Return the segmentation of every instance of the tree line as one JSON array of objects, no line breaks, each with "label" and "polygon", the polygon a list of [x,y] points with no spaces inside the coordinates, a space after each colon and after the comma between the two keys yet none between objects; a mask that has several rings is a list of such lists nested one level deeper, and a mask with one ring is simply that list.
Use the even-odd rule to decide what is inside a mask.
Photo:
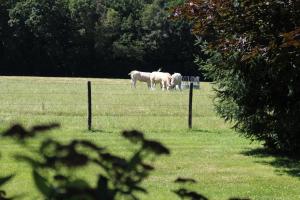
[{"label": "tree line", "polygon": [[35,75],[112,77],[127,77],[128,72],[133,69],[151,71],[160,67],[167,71],[173,72],[177,71],[186,74],[199,74],[198,68],[194,62],[194,53],[197,48],[194,44],[194,37],[190,30],[192,22],[185,20],[171,20],[169,8],[182,4],[184,0],[173,0],[168,2],[161,0],[0,0],[0,58],[1,74],[8,75]]}]

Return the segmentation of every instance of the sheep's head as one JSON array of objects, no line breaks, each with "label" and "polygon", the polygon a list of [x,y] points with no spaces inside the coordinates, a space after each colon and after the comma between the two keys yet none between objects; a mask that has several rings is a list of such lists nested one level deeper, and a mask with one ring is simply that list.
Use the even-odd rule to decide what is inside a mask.
[{"label": "sheep's head", "polygon": [[172,84],[170,85],[174,87],[175,85],[175,81],[174,77],[171,77],[170,82]]}]

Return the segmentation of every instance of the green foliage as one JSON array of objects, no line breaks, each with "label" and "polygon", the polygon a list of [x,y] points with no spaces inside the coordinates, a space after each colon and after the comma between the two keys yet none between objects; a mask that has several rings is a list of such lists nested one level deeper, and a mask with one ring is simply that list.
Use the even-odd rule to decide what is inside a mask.
[{"label": "green foliage", "polygon": [[[24,152],[15,156],[18,161],[26,162],[32,167],[32,178],[37,189],[45,199],[71,199],[69,200],[82,199],[90,200],[103,199],[110,200],[123,198],[128,199],[139,200],[138,193],[143,193],[147,194],[147,190],[141,184],[150,174],[154,169],[147,161],[153,162],[157,156],[166,155],[170,154],[169,149],[157,141],[146,139],[143,133],[135,130],[122,132],[122,136],[130,142],[138,146],[135,151],[129,158],[125,158],[109,153],[107,149],[87,140],[73,140],[67,144],[51,139],[44,139],[41,143],[37,151],[28,146],[29,140],[36,137],[40,132],[44,132],[59,127],[59,124],[40,125],[34,126],[27,131],[21,124],[16,124],[4,132],[0,136],[13,138],[29,151],[33,153],[29,156]],[[180,199],[203,200],[208,200],[206,197],[194,191],[185,188],[182,184],[192,183],[196,183],[195,179],[185,178],[178,178],[174,182],[181,185],[178,189],[173,191]],[[94,165],[99,168],[96,171],[98,179],[94,186],[87,179],[76,176],[76,169],[86,170],[89,165]],[[11,179],[13,175],[0,178],[0,187]],[[4,191],[0,191],[0,199],[7,200]]]},{"label": "green foliage", "polygon": [[[182,186],[180,186],[182,187],[174,191],[173,192],[179,196],[182,200],[186,199],[197,200],[207,200],[209,199],[202,195],[197,193],[198,192],[191,191],[187,189]],[[191,183],[193,184],[197,182],[193,179],[185,178],[177,178],[174,182],[182,185],[187,183]]]},{"label": "green foliage", "polygon": [[[11,36],[14,42],[15,50],[15,55],[19,60],[19,64],[24,67],[33,68],[29,65],[35,66],[40,65],[41,71],[47,71],[47,67],[51,65],[55,66],[56,68],[65,66],[65,57],[68,57],[68,51],[72,46],[67,38],[72,38],[71,29],[71,17],[64,0],[28,0],[24,1],[19,1],[9,9],[9,18],[8,23],[11,28],[13,33]],[[27,71],[21,68],[20,71]]]},{"label": "green foliage", "polygon": [[194,21],[194,33],[200,36],[199,42],[207,59],[198,58],[198,64],[206,71],[206,75],[215,81],[215,89],[217,93],[216,102],[216,108],[218,112],[224,119],[236,122],[234,127],[251,139],[264,141],[268,148],[293,154],[300,154],[300,138],[299,134],[300,126],[299,116],[300,110],[300,92],[299,88],[300,74],[299,63],[300,43],[299,38],[300,28],[300,20],[299,1],[251,1],[247,0],[231,1],[220,1],[216,0],[209,2],[198,0],[179,8],[182,15]]},{"label": "green foliage", "polygon": [[[0,45],[1,57],[0,65],[4,66],[4,73],[47,74],[59,75],[72,74],[95,76],[95,74],[122,76],[127,76],[133,65],[140,65],[153,71],[154,65],[170,65],[163,68],[171,70],[171,68],[182,72],[196,69],[196,65],[184,65],[185,60],[193,60],[193,53],[186,53],[185,51],[193,52],[194,48],[190,49],[194,41],[190,32],[181,32],[182,28],[176,25],[168,18],[169,14],[168,10],[170,6],[179,4],[181,1],[170,1],[168,4],[161,0],[33,0],[25,0],[19,1],[1,0],[0,11],[0,35],[3,41]],[[174,42],[181,43],[174,48]],[[180,36],[185,37],[178,42]],[[169,52],[171,46],[173,51]],[[185,54],[184,59],[180,57]]]},{"label": "green foliage", "polygon": [[9,200],[12,198],[7,198],[6,196],[6,192],[2,190],[1,191],[1,186],[8,182],[9,181],[13,178],[13,175],[11,175],[4,177],[0,177],[0,200]]},{"label": "green foliage", "polygon": [[[86,140],[73,140],[68,145],[51,139],[45,139],[41,144],[39,149],[34,156],[18,155],[17,158],[20,161],[26,161],[32,166],[32,176],[37,188],[43,196],[47,199],[115,199],[123,196],[129,199],[138,199],[135,193],[147,193],[147,190],[140,185],[146,177],[147,178],[154,167],[145,162],[150,157],[152,161],[157,156],[162,155],[166,155],[170,153],[168,149],[158,142],[146,139],[141,132],[135,131],[124,131],[122,136],[135,144],[139,145],[134,154],[128,159],[111,154],[106,149]],[[16,124],[2,134],[5,137],[15,137],[22,141],[21,145],[27,147],[26,143],[29,138],[35,137],[38,132],[49,130],[58,126],[57,124],[35,126],[28,130],[24,129],[22,125]],[[83,169],[92,164],[97,166],[99,170],[97,185],[95,186],[90,185],[89,181],[84,179],[72,176],[70,172],[74,169],[79,168]],[[7,181],[13,176],[11,176],[0,179],[0,186]],[[45,174],[53,174],[50,176]]]}]

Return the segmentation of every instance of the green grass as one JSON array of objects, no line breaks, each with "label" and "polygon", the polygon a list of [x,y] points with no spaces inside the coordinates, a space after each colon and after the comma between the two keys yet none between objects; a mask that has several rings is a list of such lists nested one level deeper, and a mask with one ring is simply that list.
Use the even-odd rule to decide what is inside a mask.
[{"label": "green grass", "polygon": [[[187,118],[188,90],[163,92],[159,90],[148,91],[145,84],[139,83],[136,90],[131,90],[129,80],[109,79],[91,79],[93,95],[93,132],[87,132],[86,112],[87,108],[86,79],[9,77],[0,77],[0,130],[3,130],[16,122],[20,122],[27,126],[41,123],[58,122],[62,125],[61,129],[53,131],[47,135],[62,141],[67,141],[77,138],[88,139],[107,147],[113,152],[126,156],[135,149],[120,137],[120,132],[124,129],[138,129],[145,132],[146,137],[158,140],[171,149],[171,156],[158,158],[154,163],[156,170],[143,184],[149,191],[149,195],[142,196],[142,200],[172,200],[178,198],[170,191],[177,188],[173,182],[178,176],[194,178],[199,181],[196,185],[189,186],[213,200],[227,199],[236,196],[264,200],[283,199],[292,200],[300,199],[300,162],[283,157],[277,157],[266,154],[260,150],[261,146],[259,143],[250,141],[238,135],[214,113],[211,99],[213,95],[210,83],[201,83],[201,90],[194,90],[193,129],[188,131],[187,124]],[[33,186],[30,168],[24,163],[15,162],[14,155],[23,151],[21,147],[9,140],[1,139],[0,143],[2,156],[0,162],[0,177],[12,173],[17,174],[11,182],[4,187],[9,194],[15,194],[26,193],[25,199],[41,199]],[[96,169],[92,166],[84,171],[77,172],[78,176],[86,176],[92,181],[96,180]],[[37,147],[40,139],[31,141],[32,147]]]}]

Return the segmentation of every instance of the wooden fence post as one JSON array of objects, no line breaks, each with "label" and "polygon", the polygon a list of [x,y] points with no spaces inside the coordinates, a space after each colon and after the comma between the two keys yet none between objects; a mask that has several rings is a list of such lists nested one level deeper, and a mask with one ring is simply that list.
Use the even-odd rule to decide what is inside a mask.
[{"label": "wooden fence post", "polygon": [[192,127],[192,107],[193,91],[193,82],[190,83],[189,99],[189,107],[188,120],[188,124],[190,130]]},{"label": "wooden fence post", "polygon": [[91,88],[91,82],[89,81],[87,82],[88,90],[88,130],[91,130],[92,128],[92,103]]}]

